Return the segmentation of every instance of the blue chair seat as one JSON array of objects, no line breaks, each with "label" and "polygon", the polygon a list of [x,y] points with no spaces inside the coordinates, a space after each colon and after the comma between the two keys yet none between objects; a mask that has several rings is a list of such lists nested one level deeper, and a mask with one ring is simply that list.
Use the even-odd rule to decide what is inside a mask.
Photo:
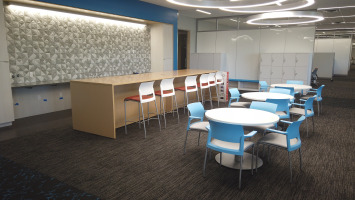
[{"label": "blue chair seat", "polygon": [[[281,147],[286,148],[287,148],[287,140],[286,135],[275,133],[269,133],[259,140],[258,143],[262,144],[266,143],[272,145]],[[297,144],[298,140],[297,138],[292,138],[294,139],[290,139],[290,145],[294,145]]]},{"label": "blue chair seat", "polygon": [[[305,109],[303,108],[292,107],[291,109],[290,107],[290,113],[298,115],[305,115]],[[314,114],[315,113],[311,110],[307,110],[307,115],[309,116],[313,116]]]},{"label": "blue chair seat", "polygon": [[197,130],[204,131],[208,132],[208,129],[205,127],[209,125],[209,122],[205,121],[201,121],[203,122],[195,122],[190,125],[190,130]]}]

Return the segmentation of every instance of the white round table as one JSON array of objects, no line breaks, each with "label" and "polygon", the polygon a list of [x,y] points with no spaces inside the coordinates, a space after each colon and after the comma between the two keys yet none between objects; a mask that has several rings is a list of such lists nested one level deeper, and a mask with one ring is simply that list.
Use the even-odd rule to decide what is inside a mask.
[{"label": "white round table", "polygon": [[312,88],[311,86],[307,85],[290,84],[289,84],[272,84],[271,87],[293,87],[295,91],[308,90]]},{"label": "white round table", "polygon": [[241,94],[242,97],[250,100],[261,101],[266,101],[266,99],[288,99],[293,100],[294,98],[294,96],[285,94],[278,93],[262,92],[249,92]]},{"label": "white round table", "polygon": [[[279,121],[279,116],[275,114],[268,112],[260,110],[251,109],[245,108],[219,108],[206,111],[205,115],[207,119],[223,123],[232,124],[236,124],[246,126],[264,125],[269,124],[273,124]],[[223,157],[221,165],[231,168],[236,169],[240,169],[240,164],[239,157],[232,154],[222,153],[222,157]],[[243,157],[242,170],[251,170],[252,155],[248,153],[244,153]],[[262,159],[258,158],[259,157],[254,156],[254,164],[256,164],[256,159],[258,159],[258,164],[257,168],[261,167],[263,163]],[[220,162],[220,154],[217,154],[215,158],[218,163]]]}]

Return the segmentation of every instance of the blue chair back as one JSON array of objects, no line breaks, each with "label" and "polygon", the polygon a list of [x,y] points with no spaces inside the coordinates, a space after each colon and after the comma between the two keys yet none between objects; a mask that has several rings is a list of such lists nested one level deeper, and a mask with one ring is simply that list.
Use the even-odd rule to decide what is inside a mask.
[{"label": "blue chair back", "polygon": [[289,89],[281,88],[270,88],[269,92],[274,93],[278,93],[291,95],[291,91]]},{"label": "blue chair back", "polygon": [[236,100],[236,102],[238,102],[240,97],[240,93],[238,89],[236,88],[233,88],[229,89],[229,91],[231,95],[231,98],[230,96],[228,107],[230,107],[230,105],[232,101],[232,100]]},{"label": "blue chair back", "polygon": [[305,83],[303,81],[295,80],[288,80],[287,79],[286,84],[293,84],[302,85]]},{"label": "blue chair back", "polygon": [[[309,98],[305,101],[304,105],[306,106],[304,106],[305,110],[305,116],[308,117],[309,117],[314,115],[313,106],[313,102],[316,97],[315,96],[310,98]],[[308,111],[311,111],[309,114]]]},{"label": "blue chair back", "polygon": [[290,100],[288,99],[266,99],[266,102],[271,103],[277,104],[276,112],[279,111],[286,112],[286,114],[284,115],[279,115],[280,119],[286,119],[290,118],[289,107]]},{"label": "blue chair back", "polygon": [[277,109],[277,104],[266,102],[262,102],[252,101],[252,102],[250,106],[251,109],[263,110],[264,111],[270,112],[275,114]]},{"label": "blue chair back", "polygon": [[279,88],[286,89],[290,90],[290,95],[294,96],[295,94],[294,88],[292,87],[285,87],[277,86],[274,88]]},{"label": "blue chair back", "polygon": [[[300,135],[299,128],[301,124],[305,118],[305,116],[301,116],[298,120],[293,122],[293,123],[289,125],[286,131],[287,132],[286,136],[287,142],[287,149],[288,151],[292,151],[297,149],[301,147],[301,140]],[[291,145],[291,139],[297,139],[297,141],[295,144]]]},{"label": "blue chair back", "polygon": [[267,92],[269,86],[268,85],[266,81],[259,81],[260,86],[259,91],[262,92]]},{"label": "blue chair back", "polygon": [[316,93],[317,92],[316,96],[316,100],[318,101],[322,101],[322,95],[321,97],[322,90],[325,86],[326,85],[322,85],[317,89]]},{"label": "blue chair back", "polygon": [[190,115],[190,117],[195,118],[201,119],[201,121],[203,120],[205,112],[204,108],[201,102],[196,102],[194,103],[188,104],[187,107],[189,111]]},{"label": "blue chair back", "polygon": [[[241,125],[229,124],[218,122],[211,120],[209,120],[209,124],[210,124],[207,142],[207,147],[211,149],[213,149],[220,152],[223,152],[235,155],[243,155],[244,151],[244,131],[242,126]],[[221,147],[211,143],[212,139],[215,139],[220,140],[225,142],[238,143],[240,145],[238,150],[234,149],[228,149],[224,147]]]}]

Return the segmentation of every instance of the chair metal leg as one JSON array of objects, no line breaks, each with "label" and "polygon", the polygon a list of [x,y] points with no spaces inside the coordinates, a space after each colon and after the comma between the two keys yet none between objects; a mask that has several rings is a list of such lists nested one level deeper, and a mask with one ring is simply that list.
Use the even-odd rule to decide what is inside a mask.
[{"label": "chair metal leg", "polygon": [[179,109],[177,104],[176,95],[174,95],[175,105],[177,114],[178,122],[179,124]]},{"label": "chair metal leg", "polygon": [[204,161],[203,172],[203,176],[205,177],[206,166],[207,160],[208,148],[206,147],[205,157]]},{"label": "chair metal leg", "polygon": [[308,123],[307,116],[305,119],[306,123],[307,137],[309,137],[308,132]]},{"label": "chair metal leg", "polygon": [[165,98],[161,97],[161,101],[163,106],[163,114],[165,126],[164,126],[166,129],[166,122],[165,109],[164,99]]},{"label": "chair metal leg", "polygon": [[255,170],[257,173],[258,160],[259,146],[258,142],[256,146],[257,151],[256,160],[256,165]]},{"label": "chair metal leg", "polygon": [[186,94],[186,107],[189,103],[189,96],[187,91]]},{"label": "chair metal leg", "polygon": [[199,132],[198,143],[198,147],[200,143],[200,136],[201,132]]},{"label": "chair metal leg", "polygon": [[[155,104],[156,112],[158,120],[159,126],[160,131],[161,131],[161,127],[160,118],[158,112],[156,100],[154,100]],[[165,109],[164,111],[164,119],[165,117]],[[148,103],[148,105],[149,105],[149,104]],[[163,104],[163,106],[164,106],[164,105]]]},{"label": "chair metal leg", "polygon": [[127,134],[127,128],[126,121],[127,123],[126,110],[126,101],[124,101],[124,105],[125,119],[125,134]]},{"label": "chair metal leg", "polygon": [[[139,106],[141,107],[143,122],[144,130],[144,136],[146,139],[146,132],[145,121],[144,114],[143,105]],[[141,103],[140,102],[140,104],[141,104]]]},{"label": "chair metal leg", "polygon": [[141,127],[141,117],[140,119],[141,115],[140,113],[141,107],[141,105],[138,101],[138,116],[139,122],[138,120],[139,124],[138,122],[139,126],[140,129]]},{"label": "chair metal leg", "polygon": [[302,173],[302,159],[301,148],[299,148],[299,152],[300,166],[300,170]]},{"label": "chair metal leg", "polygon": [[289,164],[290,169],[290,173],[291,177],[290,176],[290,181],[292,184],[292,164],[290,154],[290,152],[288,152]]},{"label": "chair metal leg", "polygon": [[239,179],[239,189],[241,189],[241,180],[242,176],[241,178],[242,174],[242,170],[243,156],[241,156],[240,161],[240,166]]},{"label": "chair metal leg", "polygon": [[221,168],[222,165],[222,151],[220,154],[220,163],[219,164]]},{"label": "chair metal leg", "polygon": [[197,102],[201,101],[199,99],[198,90],[197,88],[196,92],[197,100]]},{"label": "chair metal leg", "polygon": [[252,147],[252,157],[251,168],[251,172],[253,176],[254,166],[254,144]]},{"label": "chair metal leg", "polygon": [[184,102],[183,103],[184,113],[185,115],[185,108],[187,104],[185,106],[186,98],[186,94],[188,93],[184,92]]},{"label": "chair metal leg", "polygon": [[212,101],[211,88],[209,86],[209,90],[210,100],[211,109],[213,109]]},{"label": "chair metal leg", "polygon": [[317,108],[318,114],[319,117],[320,110],[319,101],[317,101],[317,106],[318,110]]},{"label": "chair metal leg", "polygon": [[[147,111],[148,109],[147,116],[148,114],[147,120],[149,126],[150,118],[149,113],[150,115],[149,106],[149,102],[147,102]],[[143,106],[143,105],[142,104],[142,106]]]},{"label": "chair metal leg", "polygon": [[184,155],[186,152],[186,147],[188,134],[188,130],[187,129],[186,134],[184,145]]},{"label": "chair metal leg", "polygon": [[204,106],[204,93],[203,95],[204,91],[203,88],[200,89],[201,93],[201,98],[202,100],[201,102]]}]

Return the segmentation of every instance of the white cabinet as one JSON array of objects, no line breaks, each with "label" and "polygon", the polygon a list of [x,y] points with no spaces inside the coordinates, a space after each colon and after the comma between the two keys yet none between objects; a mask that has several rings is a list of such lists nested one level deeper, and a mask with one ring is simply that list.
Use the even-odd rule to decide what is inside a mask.
[{"label": "white cabinet", "polygon": [[302,80],[306,84],[310,85],[310,79],[312,64],[312,54],[308,53],[274,53],[276,54],[270,53],[265,54],[260,54],[260,63],[259,80],[265,81],[269,84],[280,83],[286,83],[287,80]]}]

